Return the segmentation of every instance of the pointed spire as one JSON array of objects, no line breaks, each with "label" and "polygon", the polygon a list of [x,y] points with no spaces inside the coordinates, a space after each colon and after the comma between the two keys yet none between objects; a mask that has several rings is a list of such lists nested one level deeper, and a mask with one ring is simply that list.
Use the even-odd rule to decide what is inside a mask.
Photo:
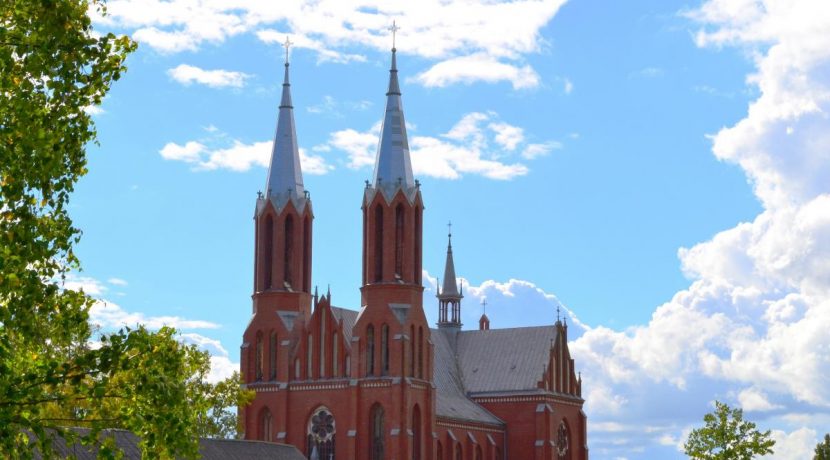
[{"label": "pointed spire", "polygon": [[450,232],[448,234],[448,241],[447,256],[445,265],[443,289],[441,295],[444,296],[460,296],[459,290],[458,290],[453,258],[451,242],[452,233],[451,232],[451,223],[449,223]]},{"label": "pointed spire", "polygon": [[292,43],[286,38],[285,46],[286,52],[285,73],[276,131],[266,185],[266,196],[287,194],[302,199],[305,195],[293,113],[293,107],[290,90],[289,75],[288,49]]},{"label": "pointed spire", "polygon": [[[396,60],[396,49],[393,44],[389,83],[388,88],[386,109],[376,159],[373,184],[376,187],[394,187],[399,185],[406,190],[415,186],[411,163],[400,91],[398,80]],[[393,33],[393,39],[398,28],[394,23],[390,29]]]}]

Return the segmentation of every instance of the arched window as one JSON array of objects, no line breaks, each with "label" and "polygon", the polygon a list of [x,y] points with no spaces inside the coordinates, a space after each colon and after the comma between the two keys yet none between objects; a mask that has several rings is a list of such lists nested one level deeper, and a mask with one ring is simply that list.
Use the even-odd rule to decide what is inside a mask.
[{"label": "arched window", "polygon": [[388,325],[384,324],[382,325],[381,340],[381,362],[382,360],[381,371],[382,375],[387,375],[389,371],[389,329]]},{"label": "arched window", "polygon": [[421,460],[421,451],[422,447],[421,445],[422,441],[421,415],[419,406],[416,404],[413,409],[412,422],[413,441],[412,450],[412,460]]},{"label": "arched window", "polygon": [[415,344],[416,340],[415,331],[414,325],[411,325],[410,330],[410,335],[409,339],[410,343],[410,364],[409,375],[413,378],[415,375],[415,365],[417,357],[416,356],[416,349]]},{"label": "arched window", "polygon": [[260,434],[260,440],[267,441],[272,441],[273,431],[273,423],[271,414],[268,408],[264,408],[261,413],[260,420],[261,433]]},{"label": "arched window", "polygon": [[454,460],[463,460],[463,453],[462,448],[460,443],[457,443],[456,446],[455,452],[455,456]]},{"label": "arched window", "polygon": [[321,407],[316,410],[310,418],[307,427],[307,458],[311,460],[326,460],[333,459],[335,455],[335,445],[336,425],[334,417],[327,408]]},{"label": "arched window", "polygon": [[370,437],[370,460],[384,460],[384,412],[380,404],[375,404],[372,408],[370,416],[370,425],[369,429]]},{"label": "arched window", "polygon": [[437,451],[436,460],[443,460],[443,447],[440,441],[437,441]]},{"label": "arched window", "polygon": [[269,346],[269,375],[271,381],[276,380],[277,374],[277,352],[278,342],[276,332],[272,331],[270,335]]},{"label": "arched window", "polygon": [[480,445],[476,447],[475,454],[475,460],[483,460],[483,455],[481,446]]},{"label": "arched window", "polygon": [[367,375],[371,376],[374,375],[375,369],[375,343],[374,328],[372,324],[367,327],[366,336],[367,344],[366,369]]},{"label": "arched window", "polygon": [[563,420],[560,424],[557,431],[556,448],[558,456],[558,459],[563,460],[570,458],[569,451],[569,431],[567,426]]},{"label": "arched window", "polygon": [[495,449],[496,459],[500,460],[504,457],[502,457],[502,452],[500,448],[500,447],[497,446]]},{"label": "arched window", "polygon": [[402,204],[398,204],[395,211],[395,273],[397,278],[401,279],[403,274],[404,234],[404,209]]},{"label": "arched window", "polygon": [[294,372],[294,376],[295,380],[299,380],[301,378],[300,374],[301,370],[300,358],[296,358],[295,361]]},{"label": "arched window", "polygon": [[255,372],[256,380],[258,381],[262,380],[263,374],[263,341],[262,332],[258,331],[256,335],[256,345],[255,368]]},{"label": "arched window", "polygon": [[310,292],[311,268],[311,240],[310,229],[311,225],[309,217],[307,215],[304,220],[303,227],[303,292]]},{"label": "arched window", "polygon": [[284,283],[291,287],[292,281],[292,272],[293,236],[293,216],[287,215],[284,222],[284,242],[283,261],[284,265],[283,269],[284,277]]},{"label": "arched window", "polygon": [[418,335],[418,378],[424,378],[423,370],[424,368],[423,355],[424,357],[423,338],[423,327],[419,326]]},{"label": "arched window", "polygon": [[375,260],[374,267],[374,281],[381,281],[383,276],[383,208],[379,203],[375,210],[375,241],[374,256]]},{"label": "arched window", "polygon": [[269,289],[272,287],[273,267],[273,246],[274,230],[273,219],[271,215],[267,215],[265,222],[263,240],[264,242],[263,249],[263,289]]}]

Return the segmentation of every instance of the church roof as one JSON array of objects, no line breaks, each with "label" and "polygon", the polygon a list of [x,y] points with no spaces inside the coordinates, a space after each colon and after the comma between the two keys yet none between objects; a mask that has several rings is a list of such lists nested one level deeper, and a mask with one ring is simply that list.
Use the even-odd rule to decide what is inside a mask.
[{"label": "church roof", "polygon": [[333,315],[337,321],[343,320],[343,332],[346,343],[351,344],[352,335],[352,331],[357,319],[359,312],[343,308],[331,306],[332,315]]},{"label": "church roof", "polygon": [[[199,453],[204,460],[220,459],[236,460],[256,458],[265,458],[277,460],[302,460],[306,458],[294,446],[270,442],[201,438],[199,442]],[[113,429],[106,429],[100,435],[114,437],[116,445],[124,454],[124,459],[142,459],[141,451],[138,445],[140,438],[130,431]],[[59,458],[67,458],[72,455],[79,460],[92,460],[97,459],[98,449],[94,446],[83,446],[78,442],[68,445],[63,438],[53,438],[52,444]],[[88,434],[89,430],[85,428],[73,428],[81,436]],[[43,458],[40,452],[36,452],[35,459]]]},{"label": "church roof", "polygon": [[457,346],[458,364],[463,378],[465,391],[469,394],[493,392],[503,392],[529,390],[535,390],[548,360],[551,344],[555,340],[557,333],[556,326],[554,326],[459,331],[457,338]]},{"label": "church roof", "polygon": [[289,198],[294,197],[304,198],[304,188],[300,162],[290,89],[289,76],[289,63],[285,62],[285,73],[278,119],[266,185],[266,198],[275,195],[280,197],[284,195]]},{"label": "church roof", "polygon": [[436,412],[439,417],[467,420],[485,423],[502,425],[503,422],[481,406],[468,398],[465,392],[461,373],[448,334],[456,331],[445,333],[441,330],[431,329],[431,339],[434,345],[434,382],[436,386]]},{"label": "church roof", "polygon": [[415,186],[411,163],[407,136],[396,64],[396,49],[392,48],[392,59],[386,107],[376,158],[373,183],[374,187],[383,189],[400,185],[405,191]]}]

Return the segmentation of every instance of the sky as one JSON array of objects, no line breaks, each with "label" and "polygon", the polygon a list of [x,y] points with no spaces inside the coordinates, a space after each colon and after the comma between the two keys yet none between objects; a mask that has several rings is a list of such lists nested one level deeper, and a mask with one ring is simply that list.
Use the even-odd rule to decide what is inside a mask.
[{"label": "sky", "polygon": [[104,329],[139,323],[176,326],[182,339],[211,352],[213,380],[237,370],[242,333],[251,315],[254,204],[264,185],[281,88],[285,37],[290,37],[292,95],[305,184],[315,206],[313,284],[331,291],[334,305],[359,308],[361,204],[364,180],[371,178],[388,77],[393,19],[397,24],[398,65],[415,177],[421,181],[424,205],[425,310],[430,321],[436,321],[435,283],[444,267],[448,222],[452,221],[455,266],[464,286],[463,323],[475,328],[485,297],[492,328],[553,324],[558,306],[569,321],[570,348],[582,375],[592,459],[682,459],[682,442],[718,399],[738,407],[777,441],[773,458],[804,460],[830,425],[830,2],[771,0],[650,1],[544,0],[433,2],[214,0],[109,0],[107,17],[95,16],[95,31],[129,34],[140,46],[100,107],[92,107],[100,144],[89,146],[89,170],[71,200],[71,213],[83,236],[77,251],[84,268],[66,283],[100,299],[91,315]]}]

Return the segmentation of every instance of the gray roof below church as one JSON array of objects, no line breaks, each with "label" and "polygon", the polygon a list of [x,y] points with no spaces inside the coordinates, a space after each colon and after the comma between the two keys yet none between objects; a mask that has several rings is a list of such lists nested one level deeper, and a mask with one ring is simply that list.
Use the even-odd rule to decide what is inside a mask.
[{"label": "gray roof below church", "polygon": [[[235,460],[262,458],[277,460],[302,460],[306,458],[295,447],[290,445],[257,441],[250,441],[201,438],[199,442],[199,452],[203,460],[218,460],[222,459]],[[141,451],[138,446],[139,438],[131,432],[124,430],[103,430],[101,436],[114,436],[117,447],[123,451],[125,459],[141,459]],[[79,460],[93,460],[97,458],[98,449],[93,446],[83,446],[79,443],[67,444],[63,438],[57,438],[52,441],[58,458],[66,458],[73,455]],[[88,429],[82,428],[74,428],[81,435],[88,433]],[[35,456],[39,460],[43,456],[38,452]]]},{"label": "gray roof below church", "polygon": [[485,392],[504,392],[536,389],[548,361],[550,347],[557,334],[555,325],[535,327],[462,331],[458,333],[457,340],[458,363],[466,392],[470,394]]},{"label": "gray roof below church", "polygon": [[434,382],[436,386],[436,412],[439,417],[467,420],[490,424],[503,425],[502,421],[478,404],[469,399],[465,392],[461,373],[448,334],[456,332],[431,329],[431,338],[434,345]]}]

